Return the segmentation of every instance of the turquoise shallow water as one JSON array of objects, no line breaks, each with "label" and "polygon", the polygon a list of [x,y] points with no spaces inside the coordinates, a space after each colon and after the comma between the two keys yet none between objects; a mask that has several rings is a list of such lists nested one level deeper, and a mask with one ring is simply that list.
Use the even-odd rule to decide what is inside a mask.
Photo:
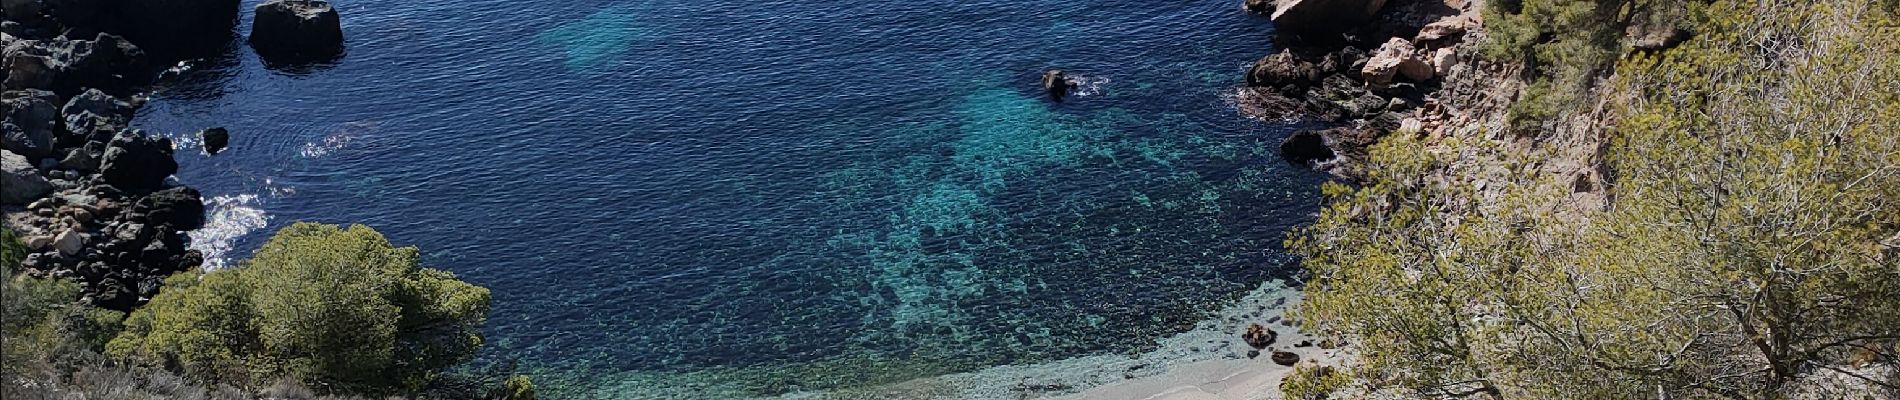
[{"label": "turquoise shallow water", "polygon": [[[146,129],[182,137],[204,126],[228,126],[236,135],[230,150],[215,157],[184,151],[179,179],[213,195],[213,226],[194,235],[195,245],[225,260],[246,255],[274,228],[299,220],[366,223],[425,251],[428,262],[495,290],[486,360],[514,360],[573,386],[598,386],[658,375],[734,381],[754,394],[853,385],[1088,354],[1138,351],[1266,279],[1290,275],[1291,258],[1278,249],[1284,230],[1311,217],[1318,175],[1287,166],[1271,151],[1291,125],[1242,119],[1228,103],[1245,67],[1266,49],[1271,26],[1226,0],[1167,2],[1123,0],[925,2],[807,1],[712,3],[696,1],[581,1],[533,3],[478,0],[458,2],[339,2],[350,53],[334,65],[284,71],[267,68],[240,45],[228,58],[195,63],[166,82],[136,122]],[[1085,84],[1080,93],[1060,105],[1040,97],[1036,80],[1045,68],[1065,68]]]}]

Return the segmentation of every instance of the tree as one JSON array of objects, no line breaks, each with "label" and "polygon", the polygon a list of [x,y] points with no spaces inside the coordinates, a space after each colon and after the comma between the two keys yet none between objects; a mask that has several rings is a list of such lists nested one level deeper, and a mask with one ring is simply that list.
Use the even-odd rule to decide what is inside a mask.
[{"label": "tree", "polygon": [[[1311,328],[1355,338],[1364,359],[1355,372],[1373,386],[1434,397],[1547,398],[1891,398],[1900,394],[1900,213],[1900,100],[1900,27],[1891,4],[1841,0],[1813,2],[1715,1],[1690,20],[1699,36],[1673,50],[1624,57],[1603,87],[1612,118],[1606,155],[1608,208],[1571,215],[1559,206],[1570,192],[1565,181],[1515,174],[1489,195],[1470,189],[1432,147],[1402,133],[1375,146],[1367,186],[1352,188],[1334,185],[1318,222],[1289,239],[1314,276],[1298,314]],[[1486,144],[1454,137],[1441,146],[1461,155]]]},{"label": "tree", "polygon": [[167,279],[166,290],[126,319],[125,330],[106,347],[110,355],[177,370],[199,379],[259,387],[284,378],[347,392],[372,393],[420,390],[446,368],[470,360],[482,343],[479,329],[490,307],[489,290],[456,279],[448,272],[421,267],[415,247],[396,247],[369,227],[298,223],[281,230],[239,268],[202,274],[188,272]]}]

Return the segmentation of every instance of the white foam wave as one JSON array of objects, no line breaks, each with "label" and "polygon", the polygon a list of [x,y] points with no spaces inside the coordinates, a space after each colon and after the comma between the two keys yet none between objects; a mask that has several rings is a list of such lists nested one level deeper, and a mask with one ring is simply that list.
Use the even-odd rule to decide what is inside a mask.
[{"label": "white foam wave", "polygon": [[204,226],[189,233],[191,241],[190,248],[201,251],[205,259],[203,270],[212,271],[228,267],[231,253],[237,239],[267,226],[269,217],[260,207],[258,195],[253,194],[215,196],[207,201],[207,218]]},{"label": "white foam wave", "polygon": [[1109,84],[1112,83],[1112,79],[1102,76],[1093,76],[1069,75],[1070,80],[1075,84],[1073,96],[1082,97],[1089,97],[1101,95],[1105,92],[1104,88]]}]

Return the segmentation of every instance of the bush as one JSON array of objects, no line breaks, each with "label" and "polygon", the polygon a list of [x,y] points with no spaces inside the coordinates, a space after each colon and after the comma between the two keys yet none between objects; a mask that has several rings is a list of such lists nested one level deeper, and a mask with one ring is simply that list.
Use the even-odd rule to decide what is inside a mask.
[{"label": "bush", "polygon": [[1298,366],[1281,381],[1280,388],[1282,393],[1287,400],[1322,400],[1350,383],[1350,377],[1329,366],[1319,366],[1307,364]]},{"label": "bush", "polygon": [[177,370],[202,381],[257,387],[287,379],[335,392],[368,393],[415,392],[430,383],[443,369],[468,361],[482,344],[479,328],[488,313],[490,298],[487,289],[468,284],[443,271],[420,267],[416,248],[395,246],[369,227],[299,223],[283,229],[238,268],[203,274],[189,272],[167,279],[167,289],[127,319],[124,331],[107,346],[108,354],[135,362]]}]

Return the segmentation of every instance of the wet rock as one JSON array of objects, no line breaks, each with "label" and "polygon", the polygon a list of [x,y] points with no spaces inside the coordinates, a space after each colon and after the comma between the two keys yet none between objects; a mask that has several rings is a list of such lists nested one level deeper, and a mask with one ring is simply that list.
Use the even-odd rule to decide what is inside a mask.
[{"label": "wet rock", "polygon": [[52,187],[27,160],[25,157],[9,151],[0,151],[0,204],[24,204],[33,201],[51,191]]},{"label": "wet rock", "polygon": [[1277,339],[1277,333],[1267,329],[1261,325],[1252,323],[1242,335],[1243,340],[1250,346],[1256,349],[1262,349],[1272,344]]},{"label": "wet rock", "polygon": [[1275,351],[1270,356],[1271,361],[1282,366],[1293,366],[1299,362],[1300,356],[1296,353],[1280,351]]},{"label": "wet rock", "polygon": [[1386,0],[1282,0],[1272,18],[1275,28],[1282,31],[1316,33],[1340,32],[1349,29],[1367,21],[1385,5]]},{"label": "wet rock", "polygon": [[190,230],[199,228],[203,222],[205,208],[200,193],[195,189],[188,187],[174,187],[155,192],[139,200],[133,207],[133,214],[143,215],[147,223],[167,226],[172,230]]},{"label": "wet rock", "polygon": [[215,127],[200,131],[198,134],[204,149],[209,154],[215,155],[219,153],[227,147],[229,143],[230,135],[226,129],[221,127]]},{"label": "wet rock", "polygon": [[1264,15],[1270,15],[1277,9],[1277,0],[1243,0],[1243,9],[1252,13]]},{"label": "wet rock", "polygon": [[1043,75],[1041,81],[1043,88],[1053,101],[1058,102],[1062,102],[1072,89],[1076,86],[1076,82],[1068,78],[1063,70],[1048,70]]},{"label": "wet rock", "polygon": [[4,136],[0,141],[0,147],[31,158],[42,157],[53,151],[56,137],[58,109],[56,104],[58,100],[57,96],[49,91],[33,89],[0,92],[0,106],[7,110],[4,119]]},{"label": "wet rock", "polygon": [[249,41],[262,57],[279,62],[296,62],[319,61],[333,58],[341,53],[344,44],[339,15],[328,2],[321,0],[271,0],[257,5]]},{"label": "wet rock", "polygon": [[1278,88],[1289,85],[1299,88],[1307,87],[1318,81],[1321,76],[1321,69],[1313,63],[1303,60],[1296,56],[1289,50],[1264,57],[1256,62],[1250,69],[1247,75],[1247,82],[1249,86]]},{"label": "wet rock", "polygon": [[142,132],[135,130],[121,133],[114,137],[104,152],[100,165],[101,175],[105,183],[121,188],[138,189],[154,189],[163,184],[164,180],[177,171],[177,163],[172,157],[173,146],[169,139],[148,137]]},{"label": "wet rock", "polygon": [[71,98],[60,111],[68,134],[60,142],[70,144],[109,138],[129,127],[135,110],[130,104],[96,89],[89,89]]},{"label": "wet rock", "polygon": [[1294,133],[1281,142],[1280,149],[1282,158],[1292,164],[1304,167],[1310,167],[1333,160],[1336,156],[1330,147],[1321,131],[1309,130],[1302,130]]},{"label": "wet rock", "polygon": [[1434,73],[1432,67],[1415,56],[1416,49],[1409,40],[1394,38],[1384,44],[1367,62],[1361,72],[1362,78],[1369,82],[1381,84],[1392,82],[1397,75],[1412,81],[1421,82],[1431,79]]}]

